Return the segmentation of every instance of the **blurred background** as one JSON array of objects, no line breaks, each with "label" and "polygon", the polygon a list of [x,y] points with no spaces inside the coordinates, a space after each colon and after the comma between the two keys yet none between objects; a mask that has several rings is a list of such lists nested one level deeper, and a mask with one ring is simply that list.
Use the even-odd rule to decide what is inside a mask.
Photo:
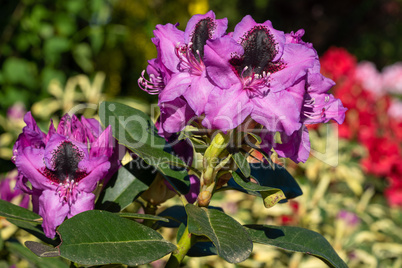
[{"label": "blurred background", "polygon": [[[57,123],[60,116],[71,109],[88,117],[96,116],[98,102],[106,99],[121,101],[150,113],[150,103],[157,103],[157,97],[146,94],[137,86],[137,81],[148,60],[156,56],[156,50],[151,40],[156,24],[178,23],[183,31],[190,16],[212,9],[218,18],[228,17],[230,32],[245,15],[250,14],[258,22],[271,20],[274,28],[287,32],[305,29],[304,41],[312,43],[320,56],[324,56],[325,64],[324,72],[338,83],[334,91],[349,109],[344,129],[340,129],[339,160],[337,168],[313,158],[303,165],[288,164],[290,170],[301,184],[305,194],[299,199],[267,211],[244,196],[220,196],[218,206],[223,204],[243,223],[253,222],[297,225],[318,231],[327,238],[350,267],[402,267],[402,213],[402,171],[394,171],[401,158],[401,136],[393,136],[402,130],[401,118],[391,121],[393,134],[383,132],[360,136],[361,129],[388,129],[388,110],[392,99],[400,100],[402,91],[384,89],[382,84],[371,89],[363,83],[367,78],[382,75],[382,69],[402,61],[402,0],[342,0],[334,1],[266,0],[234,1],[182,0],[175,1],[153,0],[67,0],[32,0],[8,1],[2,0],[0,12],[0,180],[9,183],[12,179],[14,166],[11,161],[12,147],[24,124],[22,118],[26,111],[31,111],[45,133],[51,117]],[[250,267],[324,267],[320,261],[300,255],[265,247],[263,252],[256,249],[252,259],[242,266]],[[4,248],[0,242],[0,256],[9,264],[17,264],[21,267],[36,267],[30,262],[22,262],[21,252],[12,247]],[[329,132],[326,126],[312,129],[313,148],[320,148]],[[357,77],[354,72],[362,61],[370,61],[374,69]],[[207,259],[189,264],[196,266],[214,267],[220,259]],[[369,111],[373,124],[364,122],[361,109]],[[402,88],[402,71],[398,76],[391,88]],[[376,150],[383,142],[388,142],[388,150]],[[19,234],[14,231],[3,237],[4,241]],[[391,146],[384,136],[392,136]],[[363,106],[358,102],[359,98],[366,101]],[[390,193],[390,186],[399,191]],[[390,160],[385,156],[397,154]],[[3,222],[0,227],[10,227]],[[373,136],[382,139],[372,141]],[[244,211],[252,212],[248,217]],[[23,202],[21,197],[16,202]]]}]

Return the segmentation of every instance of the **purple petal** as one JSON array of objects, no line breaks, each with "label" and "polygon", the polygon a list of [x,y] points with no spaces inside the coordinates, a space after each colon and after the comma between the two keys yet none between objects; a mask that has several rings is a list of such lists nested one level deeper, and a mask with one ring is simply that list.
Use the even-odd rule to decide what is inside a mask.
[{"label": "purple petal", "polygon": [[342,124],[345,118],[345,112],[348,110],[345,108],[340,100],[335,98],[332,94],[316,94],[312,93],[308,95],[314,100],[314,105],[303,108],[303,113],[305,117],[303,121],[307,124],[326,123],[332,120],[336,121],[338,124]]},{"label": "purple petal", "polygon": [[242,55],[244,52],[243,47],[239,44],[233,39],[227,36],[214,40],[208,40],[207,44],[204,48],[204,62],[208,76],[212,79],[215,84],[221,88],[227,89],[236,83],[241,83],[238,77],[234,71],[229,61],[234,55]]},{"label": "purple petal", "polygon": [[183,94],[183,96],[187,101],[191,108],[192,108],[196,115],[200,115],[204,113],[206,103],[210,94],[214,87],[206,76],[205,69],[201,76],[194,76],[192,80],[191,85]]},{"label": "purple petal", "polygon": [[242,89],[241,84],[228,89],[221,89],[217,87],[211,92],[209,100],[205,108],[205,117],[202,123],[207,129],[218,129],[225,131],[235,128],[243,122],[252,111],[252,106],[247,95],[246,91]]},{"label": "purple petal", "polygon": [[57,133],[53,123],[53,121],[51,118],[50,121],[49,130],[46,136],[46,145],[47,143],[51,137],[53,135]]},{"label": "purple petal", "polygon": [[95,157],[102,156],[106,156],[109,158],[113,153],[114,147],[116,146],[116,142],[112,135],[112,130],[110,124],[101,134],[95,141],[90,144],[90,158]]},{"label": "purple petal", "polygon": [[336,83],[332,80],[324,76],[320,73],[313,73],[310,69],[308,73],[307,80],[309,85],[307,89],[307,92],[321,93],[325,93],[331,89],[335,84]]},{"label": "purple petal", "polygon": [[196,118],[196,116],[194,112],[188,104],[183,98],[177,98],[174,100],[169,102],[165,102],[160,104],[161,113],[160,118],[160,122],[161,126],[159,130],[159,134],[164,137],[164,132],[173,133],[179,132],[184,129],[184,128],[191,119]]},{"label": "purple petal", "polygon": [[[23,176],[27,178],[34,188],[41,190],[49,189],[53,189],[57,186],[52,185],[50,181],[41,173],[45,168],[44,159],[45,149],[38,149],[30,147],[26,147],[24,150],[20,151],[16,159],[15,163],[19,171]],[[23,185],[24,181],[21,182]]]},{"label": "purple petal", "polygon": [[318,60],[317,54],[314,49],[305,46],[300,44],[285,44],[284,51],[282,60],[286,67],[278,71],[271,74],[270,79],[270,86],[272,91],[276,92],[280,91],[291,86],[302,77],[306,75],[308,68],[312,68]]},{"label": "purple petal", "polygon": [[177,67],[179,63],[179,59],[176,55],[175,51],[177,43],[184,43],[184,32],[178,30],[176,26],[172,24],[168,24],[164,25],[157,25],[154,31],[155,38],[152,40],[157,47],[159,53],[161,54],[157,56],[161,58],[161,62],[172,72],[177,72]]},{"label": "purple petal", "polygon": [[64,220],[68,214],[69,210],[69,205],[65,202],[61,202],[59,197],[55,191],[49,190],[44,190],[39,198],[39,214],[43,219],[42,227],[43,227],[46,236],[50,238],[54,238],[56,233],[55,234],[56,227],[60,225]]},{"label": "purple petal", "polygon": [[[58,152],[64,142],[68,142],[72,144],[73,149],[78,150],[73,152],[77,154],[71,157],[76,157],[80,156],[82,158],[88,158],[88,148],[86,144],[75,141],[70,140],[67,138],[59,134],[54,134],[50,139],[45,149],[44,159],[46,167],[51,170],[55,171],[55,164],[54,162],[55,158],[54,156],[56,152]],[[64,156],[69,156],[70,157],[70,155],[66,155]]]},{"label": "purple petal", "polygon": [[251,116],[254,120],[267,128],[268,130],[273,132],[278,131],[285,131],[286,135],[291,135],[294,131],[299,129],[301,127],[300,118],[300,109],[297,108],[298,106],[293,96],[289,92],[285,91],[281,91],[276,93],[271,92],[263,98],[259,98],[257,97],[250,100],[254,104],[254,108],[251,114]]},{"label": "purple petal", "polygon": [[292,160],[297,163],[307,161],[310,151],[310,144],[308,130],[304,125],[299,131],[295,131],[292,135],[288,136],[282,133],[281,136],[282,144],[274,144],[274,148],[280,157],[290,158]]},{"label": "purple petal", "polygon": [[159,104],[172,101],[179,97],[183,95],[186,90],[191,86],[192,80],[193,78],[190,73],[186,72],[184,72],[180,73],[174,74],[169,82],[159,96]]},{"label": "purple petal", "polygon": [[200,191],[200,182],[197,176],[193,175],[191,175],[189,176],[190,184],[190,188],[189,193],[186,194],[185,197],[189,203],[194,203],[197,199],[198,195]]},{"label": "purple petal", "polygon": [[214,29],[212,34],[211,39],[219,38],[225,34],[227,28],[228,22],[227,18],[221,19],[215,19],[216,17],[213,11],[211,10],[204,15],[198,14],[191,17],[187,24],[184,35],[186,44],[190,43],[193,34],[196,26],[201,20],[208,18],[212,18],[212,19],[215,24],[215,29]]},{"label": "purple petal", "polygon": [[31,146],[35,148],[44,148],[46,143],[46,134],[44,133],[40,130],[31,114],[31,112],[29,112],[24,116],[24,121],[28,125],[23,128],[23,131],[19,136],[16,141],[16,142],[13,147],[13,152],[14,156],[13,159],[15,158],[18,153],[19,150],[23,150],[25,148],[29,146]]},{"label": "purple petal", "polygon": [[272,62],[276,62],[282,57],[283,49],[286,40],[284,32],[274,29],[271,22],[268,20],[261,24],[260,23],[256,23],[254,19],[249,15],[246,15],[242,20],[242,21],[237,24],[233,33],[233,39],[234,39],[239,43],[241,43],[243,39],[251,29],[255,27],[260,25],[264,26],[269,30],[269,34],[273,35],[276,45],[276,49],[277,53],[273,59],[272,58]]},{"label": "purple petal", "polygon": [[70,218],[82,212],[94,209],[95,201],[96,196],[92,193],[82,192],[77,195],[77,198],[73,204],[71,205],[70,210],[67,216],[69,218]]},{"label": "purple petal", "polygon": [[89,139],[90,143],[94,142],[99,136],[103,131],[103,129],[101,125],[98,120],[91,118],[88,119],[83,116],[81,118],[82,125],[85,130],[86,136]]},{"label": "purple petal", "polygon": [[98,157],[89,159],[85,159],[81,161],[78,165],[79,169],[87,173],[87,175],[78,182],[77,190],[85,192],[92,192],[97,187],[97,182],[103,179],[106,175],[110,169],[111,165],[106,156],[101,156],[103,157]]}]

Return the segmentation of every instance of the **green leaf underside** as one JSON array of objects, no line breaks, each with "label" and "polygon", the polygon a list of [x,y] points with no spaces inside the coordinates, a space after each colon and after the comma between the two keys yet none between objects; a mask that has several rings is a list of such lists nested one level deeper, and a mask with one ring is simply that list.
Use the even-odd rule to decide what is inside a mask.
[{"label": "green leaf underside", "polygon": [[166,240],[157,232],[134,221],[122,218],[115,214],[103,211],[94,210],[81,213],[64,222],[58,229],[63,243],[59,247],[61,256],[66,258],[74,262],[85,265],[98,265],[114,263],[119,263],[129,265],[139,265],[151,262],[157,260],[176,249],[176,246]]},{"label": "green leaf underside", "polygon": [[245,177],[249,177],[251,172],[249,163],[248,162],[246,157],[240,152],[237,152],[233,154],[232,157],[235,162],[237,166]]},{"label": "green leaf underside", "polygon": [[287,199],[291,199],[296,197],[302,195],[302,191],[300,187],[296,181],[288,171],[283,167],[277,164],[273,164],[274,168],[271,167],[271,164],[266,163],[252,163],[251,166],[251,175],[258,181],[260,185],[281,189],[285,195]]},{"label": "green leaf underside", "polygon": [[30,223],[34,225],[38,225],[42,223],[38,222],[38,220],[42,218],[37,214],[29,210],[13,204],[6,201],[0,199],[0,216],[13,220],[24,221]]},{"label": "green leaf underside", "polygon": [[172,170],[170,166],[185,167],[187,166],[181,159],[163,150],[166,145],[165,140],[157,134],[157,130],[149,116],[141,111],[123,104],[112,102],[103,102],[100,106],[99,111],[99,115],[102,122],[105,126],[112,125],[113,135],[119,143],[125,146],[144,160],[148,164],[157,168],[171,183],[180,193],[185,194],[189,191],[189,181],[184,179],[188,176],[186,170],[182,171]]},{"label": "green leaf underside", "polygon": [[231,263],[238,263],[247,259],[250,255],[252,251],[253,245],[247,232],[242,225],[241,225],[235,220],[223,212],[213,209],[200,208],[190,204],[185,206],[188,216],[188,224],[189,232],[199,236],[205,236],[209,238],[217,248],[218,253],[222,258]]},{"label": "green leaf underside", "polygon": [[116,212],[121,211],[134,201],[140,194],[148,189],[152,182],[156,174],[152,174],[147,170],[138,170],[128,169],[128,166],[122,166],[117,173],[117,178],[113,178],[108,184],[104,192],[100,197],[98,208]]},{"label": "green leaf underside", "polygon": [[69,266],[66,261],[60,258],[43,258],[39,257],[28,249],[28,248],[18,242],[5,242],[6,246],[8,250],[12,253],[17,255],[21,258],[29,263],[28,267],[52,268],[68,268]]},{"label": "green leaf underside", "polygon": [[248,191],[259,192],[264,202],[264,206],[268,208],[272,207],[277,204],[280,200],[287,199],[281,189],[264,186],[262,186],[252,182],[246,182],[235,172],[232,173],[233,178],[237,184],[243,188]]},{"label": "green leaf underside", "polygon": [[170,221],[166,218],[153,215],[148,214],[130,213],[118,213],[117,215],[124,218],[128,218],[143,219],[158,221],[168,222]]},{"label": "green leaf underside", "polygon": [[32,241],[26,241],[24,245],[28,248],[39,257],[55,257],[60,256],[58,249],[44,244]]},{"label": "green leaf underside", "polygon": [[270,245],[287,250],[305,253],[317,257],[331,267],[342,268],[348,268],[344,261],[340,258],[326,239],[319,233],[306,229],[300,227],[286,226],[255,225],[245,225],[250,236],[253,242],[263,244]]}]

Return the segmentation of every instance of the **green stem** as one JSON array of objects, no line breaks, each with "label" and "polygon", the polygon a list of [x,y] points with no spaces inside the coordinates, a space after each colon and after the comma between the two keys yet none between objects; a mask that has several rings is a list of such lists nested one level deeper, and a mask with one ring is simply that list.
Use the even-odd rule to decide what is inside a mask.
[{"label": "green stem", "polygon": [[166,268],[174,268],[179,267],[184,258],[191,247],[194,244],[195,240],[193,235],[188,231],[188,227],[186,225],[186,228],[177,245],[177,249],[172,253],[165,267]]}]

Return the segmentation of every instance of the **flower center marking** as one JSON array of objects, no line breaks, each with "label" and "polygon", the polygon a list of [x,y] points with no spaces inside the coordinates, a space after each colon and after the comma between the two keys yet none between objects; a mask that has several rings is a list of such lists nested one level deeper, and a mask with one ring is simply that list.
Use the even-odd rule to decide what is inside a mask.
[{"label": "flower center marking", "polygon": [[192,34],[191,41],[192,45],[191,49],[193,54],[196,59],[200,62],[204,54],[204,47],[208,39],[211,39],[216,26],[212,18],[208,17],[207,18],[200,20],[196,25]]}]

